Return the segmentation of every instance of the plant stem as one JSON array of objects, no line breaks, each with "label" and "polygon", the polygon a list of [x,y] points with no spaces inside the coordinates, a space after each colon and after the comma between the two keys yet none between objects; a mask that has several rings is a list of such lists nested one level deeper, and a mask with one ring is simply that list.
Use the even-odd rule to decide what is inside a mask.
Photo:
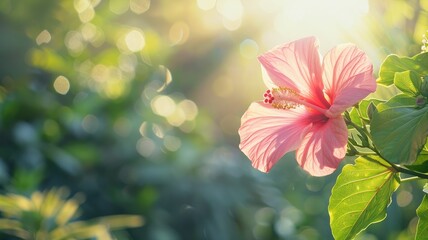
[{"label": "plant stem", "polygon": [[[382,155],[376,148],[373,143],[373,141],[372,137],[364,123],[362,128],[361,127],[351,121],[350,115],[349,112],[345,111],[346,118],[349,120],[349,124],[355,128],[360,134],[364,134],[371,142],[367,148],[368,148],[373,151],[373,152],[384,160],[397,172],[405,173],[409,175],[415,176],[415,177],[424,179],[428,179],[428,174],[423,173],[411,170],[402,166],[393,163],[389,161],[384,157]],[[357,154],[362,156],[366,155],[370,155],[371,154],[364,153],[357,151]],[[358,109],[357,108],[357,112],[360,118],[363,120]],[[367,146],[358,146],[361,147],[365,147]]]},{"label": "plant stem", "polygon": [[397,172],[405,173],[410,175],[418,177],[424,179],[428,179],[428,175],[424,173],[414,171],[399,165],[393,163],[389,161],[384,157],[382,155],[377,149],[373,147],[373,148],[370,149],[372,150],[380,157],[384,160]]},{"label": "plant stem", "polygon": [[418,177],[424,179],[428,179],[428,175],[423,173],[414,171],[398,165],[396,165],[392,163],[388,162],[393,168],[399,172],[405,173],[410,175]]},{"label": "plant stem", "polygon": [[412,177],[411,177],[400,179],[401,183],[406,182],[414,181],[419,180],[421,180],[421,178],[416,176]]}]

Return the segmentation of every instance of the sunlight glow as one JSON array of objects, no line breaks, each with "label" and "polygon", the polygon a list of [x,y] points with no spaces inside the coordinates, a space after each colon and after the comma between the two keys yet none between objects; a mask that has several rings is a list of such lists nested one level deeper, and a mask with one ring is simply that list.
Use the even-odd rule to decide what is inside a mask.
[{"label": "sunlight glow", "polygon": [[197,0],[197,4],[200,9],[205,10],[209,10],[215,7],[216,1],[217,0]]},{"label": "sunlight glow", "polygon": [[171,27],[169,31],[169,38],[172,44],[173,45],[177,45],[182,44],[186,42],[189,36],[190,29],[187,23],[180,21],[179,22],[175,22]]},{"label": "sunlight glow", "polygon": [[71,53],[76,54],[76,55],[81,53],[85,48],[85,44],[83,40],[83,38],[80,32],[76,31],[69,31],[66,35],[64,41],[65,44]]},{"label": "sunlight glow", "polygon": [[198,113],[198,108],[196,104],[192,101],[187,99],[183,99],[177,106],[178,108],[182,109],[185,115],[185,119],[189,121],[191,121],[195,119]]},{"label": "sunlight glow", "polygon": [[[344,38],[354,35],[359,36],[358,31],[362,31],[363,19],[369,10],[368,0],[327,0],[323,1],[313,0],[305,0],[295,1],[287,0],[280,3],[276,3],[278,9],[275,13],[271,13],[272,18],[267,20],[268,27],[265,33],[267,36],[262,38],[267,39],[261,44],[270,46],[278,44],[276,40],[280,41],[295,39],[303,36],[314,35],[325,41],[333,43],[343,41]],[[280,39],[276,38],[272,38],[272,31],[274,35],[280,34]],[[264,0],[263,5],[268,4]],[[266,7],[261,7],[261,9],[266,9]]]},{"label": "sunlight glow", "polygon": [[100,3],[100,0],[91,1],[89,0],[75,0],[74,3],[74,7],[80,18],[81,22],[86,23],[90,21],[94,18],[95,14],[94,8]]},{"label": "sunlight glow", "polygon": [[165,130],[158,124],[154,123],[152,125],[152,131],[154,135],[161,139],[164,138],[165,134]]},{"label": "sunlight glow", "polygon": [[167,117],[173,114],[176,109],[176,105],[174,101],[171,97],[164,95],[159,95],[152,100],[151,105],[153,111],[157,114],[164,117]]},{"label": "sunlight glow", "polygon": [[322,23],[330,22],[335,23],[344,27],[352,27],[362,16],[368,12],[368,4],[367,0],[349,0],[345,1],[341,0],[327,0],[323,1],[311,0],[303,0],[299,1],[294,1],[291,3],[285,5],[284,12],[288,19],[295,22],[314,21],[319,21]]},{"label": "sunlight glow", "polygon": [[109,75],[109,71],[108,67],[102,64],[98,64],[94,66],[91,71],[91,77],[96,81],[100,83],[104,82],[108,79]]},{"label": "sunlight glow", "polygon": [[118,15],[124,14],[128,9],[129,7],[129,1],[111,0],[109,3],[109,5],[110,11]]},{"label": "sunlight glow", "polygon": [[49,43],[51,40],[51,34],[46,29],[44,30],[37,36],[36,41],[37,45],[40,45],[45,43]]},{"label": "sunlight glow", "polygon": [[144,157],[149,157],[155,151],[156,147],[155,143],[149,138],[145,137],[143,137],[139,139],[136,145],[136,150],[137,148],[138,153]]},{"label": "sunlight glow", "polygon": [[144,48],[145,44],[145,40],[143,34],[139,31],[135,30],[131,30],[125,37],[125,41],[127,46],[130,51],[135,52],[141,51]]},{"label": "sunlight glow", "polygon": [[396,200],[397,201],[397,205],[401,207],[405,207],[411,203],[413,199],[413,194],[410,192],[406,190],[402,190],[398,192]]},{"label": "sunlight glow", "polygon": [[196,104],[192,101],[188,99],[175,99],[169,96],[165,95],[157,95],[151,102],[151,107],[154,113],[161,116],[165,117],[168,123],[172,126],[179,127],[187,122],[193,121],[197,117],[198,113],[198,108]]},{"label": "sunlight glow", "polygon": [[107,97],[111,98],[109,99],[114,99],[119,97],[123,95],[124,94],[126,90],[126,86],[121,78],[112,78],[103,86],[103,90]]},{"label": "sunlight glow", "polygon": [[89,0],[75,0],[74,3],[74,7],[77,12],[80,13],[86,10],[86,9],[91,7],[91,4]]},{"label": "sunlight glow", "polygon": [[240,53],[244,58],[251,59],[251,60],[256,58],[258,54],[259,48],[257,42],[251,39],[246,39],[242,41],[240,45]]},{"label": "sunlight glow", "polygon": [[223,19],[223,24],[224,28],[230,31],[234,31],[240,28],[242,24],[242,19],[240,18],[232,20],[229,19],[225,17]]},{"label": "sunlight glow", "polygon": [[137,14],[141,14],[149,10],[151,1],[149,0],[131,0],[130,3],[130,7],[131,11]]},{"label": "sunlight glow", "polygon": [[240,0],[219,0],[217,3],[217,11],[228,20],[237,20],[242,18],[243,14],[243,6]]},{"label": "sunlight glow", "polygon": [[66,95],[68,92],[70,88],[70,84],[68,79],[66,77],[62,76],[58,76],[55,80],[53,84],[54,88],[56,92],[62,95]]},{"label": "sunlight glow", "polygon": [[237,29],[241,26],[244,13],[244,9],[241,1],[239,0],[218,0],[217,3],[216,8],[219,14],[222,15],[223,19],[223,24],[226,29],[230,31],[238,30]]},{"label": "sunlight glow", "polygon": [[167,150],[172,151],[177,151],[181,146],[181,141],[178,137],[172,136],[166,136],[164,139],[164,145]]},{"label": "sunlight glow", "polygon": [[82,38],[86,41],[91,41],[96,38],[97,32],[97,27],[94,25],[90,23],[84,23],[86,24],[82,24],[81,29],[80,27]]},{"label": "sunlight glow", "polygon": [[174,112],[166,118],[166,119],[171,126],[173,126],[177,127],[183,124],[186,120],[186,115],[184,112],[182,108],[176,108]]}]

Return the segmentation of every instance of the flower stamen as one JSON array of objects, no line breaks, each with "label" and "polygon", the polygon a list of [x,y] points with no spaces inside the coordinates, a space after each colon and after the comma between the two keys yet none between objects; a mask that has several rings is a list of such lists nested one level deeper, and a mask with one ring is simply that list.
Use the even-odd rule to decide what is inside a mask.
[{"label": "flower stamen", "polygon": [[[284,87],[280,87],[276,88],[273,88],[271,92],[266,91],[265,96],[267,93],[267,96],[269,100],[268,101],[274,108],[287,110],[288,109],[294,109],[300,105],[299,101],[303,100],[301,96],[295,91],[291,89]],[[265,100],[267,99],[266,97]]]},{"label": "flower stamen", "polygon": [[320,113],[327,114],[327,109],[322,108],[306,101],[304,97],[302,97],[299,93],[292,89],[285,87],[278,87],[271,90],[267,90],[264,94],[264,103],[271,104],[274,108],[283,110],[294,109],[302,105],[320,112]]}]

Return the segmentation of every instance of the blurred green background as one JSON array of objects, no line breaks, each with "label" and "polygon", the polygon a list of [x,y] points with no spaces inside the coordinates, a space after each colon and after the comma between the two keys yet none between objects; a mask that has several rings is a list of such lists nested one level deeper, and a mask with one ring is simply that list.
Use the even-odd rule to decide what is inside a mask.
[{"label": "blurred green background", "polygon": [[[327,209],[329,195],[338,173],[322,178],[314,178],[303,172],[294,161],[294,154],[289,154],[267,175],[251,168],[250,161],[238,150],[240,118],[252,101],[260,100],[264,90],[257,56],[278,44],[315,34],[320,40],[322,54],[341,42],[354,42],[371,57],[376,73],[383,58],[390,53],[412,56],[420,51],[422,35],[428,28],[428,0],[349,0],[303,1],[281,0],[70,0],[0,0],[0,194],[14,193],[26,196],[55,187],[66,187],[72,194],[79,193],[85,196],[79,220],[117,214],[130,214],[144,216],[144,226],[113,233],[117,239],[185,240],[190,239],[226,240],[231,239],[332,239]],[[404,184],[394,197],[385,222],[371,226],[360,239],[412,239],[416,226],[415,210],[422,197],[413,184]],[[383,97],[394,90],[380,89],[376,96]],[[8,235],[0,233],[0,239],[16,239]]]}]

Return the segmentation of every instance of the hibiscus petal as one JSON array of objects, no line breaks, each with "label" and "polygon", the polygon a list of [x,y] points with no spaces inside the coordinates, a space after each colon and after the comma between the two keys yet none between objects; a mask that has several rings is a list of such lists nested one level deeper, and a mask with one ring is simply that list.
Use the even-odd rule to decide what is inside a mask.
[{"label": "hibiscus petal", "polygon": [[367,55],[353,44],[341,44],[329,51],[324,58],[323,63],[323,80],[326,93],[329,97],[332,103],[329,111],[332,116],[336,116],[342,113],[347,108],[351,107],[372,92],[376,91],[376,83],[372,73],[373,69],[372,65]]},{"label": "hibiscus petal", "polygon": [[240,148],[252,162],[252,166],[264,172],[268,172],[277,161],[287,152],[295,150],[300,144],[306,132],[310,129],[312,124],[305,120],[310,116],[304,107],[299,107],[295,109],[281,110],[273,108],[269,105],[262,103],[252,103],[249,108],[243,116],[241,120],[241,126],[239,130],[239,134],[241,139]]},{"label": "hibiscus petal", "polygon": [[335,171],[339,164],[346,154],[346,149],[348,134],[346,125],[344,120],[340,115],[339,117],[330,119],[325,123],[320,123],[313,126],[312,128],[304,138],[300,146],[296,152],[296,160],[303,169],[314,176],[324,176],[330,174]]},{"label": "hibiscus petal", "polygon": [[269,77],[264,78],[265,83],[268,88],[272,88],[274,86],[290,88],[300,93],[302,96],[313,99],[322,88],[321,73],[321,59],[318,49],[319,46],[318,41],[315,37],[308,37],[296,41],[281,45],[262,55],[258,58],[263,68]]}]

